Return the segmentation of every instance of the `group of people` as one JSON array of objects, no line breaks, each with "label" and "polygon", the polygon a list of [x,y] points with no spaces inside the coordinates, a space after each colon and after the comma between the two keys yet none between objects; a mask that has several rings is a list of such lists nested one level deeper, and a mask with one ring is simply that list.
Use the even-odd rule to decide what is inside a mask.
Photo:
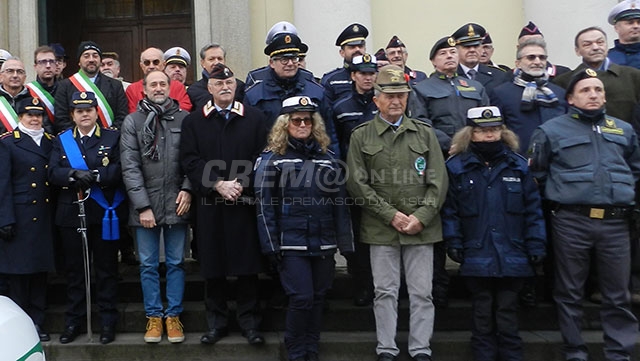
[{"label": "group of people", "polygon": [[[79,71],[66,79],[60,77],[68,58],[59,44],[38,47],[33,54],[37,79],[27,84],[23,61],[0,51],[0,122],[5,133],[0,137],[1,185],[5,190],[0,203],[0,293],[7,294],[30,315],[43,342],[51,338],[44,328],[47,274],[60,264],[67,278],[67,308],[60,343],[73,342],[82,331],[86,313],[87,261],[95,274],[96,299],[101,323],[100,342],[106,344],[116,340],[119,239],[133,236],[136,244],[147,324],[144,342],[183,342],[184,255],[191,225],[205,288],[207,331],[199,341],[213,345],[229,334],[230,277],[235,278],[236,319],[250,345],[261,345],[258,273],[270,272],[288,297],[284,339],[290,361],[317,361],[324,299],[333,282],[336,251],[345,256],[354,281],[354,303],[359,306],[374,305],[378,361],[394,361],[400,352],[396,344],[397,310],[402,274],[406,282],[410,306],[408,353],[414,361],[430,361],[435,307],[448,307],[446,257],[458,263],[472,300],[471,346],[474,360],[523,360],[523,345],[518,333],[518,304],[536,305],[536,269],[544,266],[555,302],[567,361],[587,360],[589,354],[581,334],[582,305],[590,276],[595,282],[590,290],[602,304],[605,357],[609,360],[630,360],[638,337],[638,322],[631,310],[632,293],[640,299],[640,280],[631,271],[639,237],[631,222],[636,202],[635,186],[640,176],[640,154],[636,131],[640,129],[640,72],[635,50],[640,42],[640,1],[625,0],[612,9],[609,19],[619,36],[609,58],[605,31],[597,27],[584,28],[575,36],[575,49],[583,61],[575,70],[549,63],[544,35],[531,21],[519,32],[514,69],[491,62],[492,39],[483,26],[471,22],[434,43],[428,56],[435,70],[431,75],[407,67],[408,48],[396,35],[374,55],[366,51],[367,27],[356,23],[347,26],[335,40],[344,64],[318,80],[303,66],[308,47],[300,38],[294,25],[283,21],[272,26],[264,42],[269,65],[251,71],[244,82],[235,78],[220,44],[207,44],[199,51],[202,79],[188,86],[184,85],[191,58],[185,48],[145,49],[139,57],[144,78],[131,84],[119,78],[118,55],[89,40],[80,43],[77,54]],[[167,307],[162,306],[159,267],[161,238],[164,244]]]}]

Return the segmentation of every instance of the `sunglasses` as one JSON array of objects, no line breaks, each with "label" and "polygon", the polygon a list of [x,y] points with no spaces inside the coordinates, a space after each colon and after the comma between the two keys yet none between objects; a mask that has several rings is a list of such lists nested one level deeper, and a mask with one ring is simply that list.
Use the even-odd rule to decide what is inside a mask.
[{"label": "sunglasses", "polygon": [[311,117],[305,117],[303,118],[290,118],[290,124],[291,122],[294,126],[298,127],[303,123],[306,125],[312,125],[312,121]]},{"label": "sunglasses", "polygon": [[538,58],[542,61],[546,61],[548,57],[547,55],[539,55],[532,54],[521,57],[521,58],[525,58],[530,61],[534,61],[537,57]]},{"label": "sunglasses", "polygon": [[145,66],[148,66],[153,63],[154,66],[156,66],[160,64],[160,60],[159,59],[155,59],[152,61],[147,59],[142,62]]}]

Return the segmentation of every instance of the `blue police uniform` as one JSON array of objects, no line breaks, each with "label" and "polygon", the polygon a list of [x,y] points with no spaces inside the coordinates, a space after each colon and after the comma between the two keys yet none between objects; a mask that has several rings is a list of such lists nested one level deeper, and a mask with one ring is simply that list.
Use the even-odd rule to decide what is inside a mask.
[{"label": "blue police uniform", "polygon": [[359,125],[374,118],[377,112],[377,108],[373,100],[373,90],[361,95],[354,90],[351,93],[334,104],[332,113],[338,139],[340,146],[340,154],[345,161],[349,146],[349,142],[352,130]]},{"label": "blue police uniform", "polygon": [[532,150],[531,169],[541,185],[546,198],[556,203],[551,222],[553,235],[554,254],[564,256],[556,258],[554,299],[557,305],[559,324],[563,337],[566,358],[588,359],[588,350],[580,333],[581,327],[583,294],[591,256],[595,257],[598,268],[598,279],[603,298],[600,314],[604,335],[604,357],[609,360],[629,360],[638,337],[638,322],[630,308],[630,295],[628,290],[630,271],[630,252],[629,229],[627,218],[630,208],[634,203],[634,184],[640,177],[640,154],[636,134],[628,123],[604,114],[590,116],[572,107],[569,113],[550,120],[538,127],[531,138]]},{"label": "blue police uniform", "polygon": [[619,39],[615,39],[613,48],[609,49],[608,58],[615,64],[628,66],[640,69],[640,43],[626,44],[619,43]]},{"label": "blue police uniform", "polygon": [[320,84],[324,87],[326,96],[330,104],[332,104],[336,101],[349,93],[352,88],[352,81],[348,63],[345,61],[343,67],[335,69],[329,72],[324,74],[320,82]]},{"label": "blue police uniform", "polygon": [[285,341],[290,359],[304,359],[310,353],[317,354],[324,297],[332,282],[334,274],[334,254],[338,248],[342,252],[353,252],[354,247],[348,206],[342,202],[346,199],[344,174],[336,161],[330,153],[324,153],[315,141],[307,143],[290,137],[288,147],[284,155],[266,151],[258,161],[255,179],[255,191],[257,202],[258,230],[263,254],[282,254],[282,263],[279,270],[282,285],[289,298],[286,324]]},{"label": "blue police uniform", "polygon": [[[250,71],[247,76],[245,82],[245,86],[249,87],[255,84],[264,80],[269,77],[269,70],[272,69],[268,66],[264,66]],[[299,73],[300,71],[302,77],[315,82],[315,79],[312,72],[302,68],[299,68]]]}]

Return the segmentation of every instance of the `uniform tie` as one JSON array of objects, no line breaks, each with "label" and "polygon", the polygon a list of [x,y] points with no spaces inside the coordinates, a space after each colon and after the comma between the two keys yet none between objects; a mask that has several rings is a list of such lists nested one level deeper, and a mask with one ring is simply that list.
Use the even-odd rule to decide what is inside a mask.
[{"label": "uniform tie", "polygon": [[470,79],[475,80],[475,75],[476,77],[477,71],[474,69],[469,69],[467,73],[469,78]]},{"label": "uniform tie", "polygon": [[221,109],[219,112],[220,116],[226,120],[227,119],[228,119],[229,110],[227,109]]}]

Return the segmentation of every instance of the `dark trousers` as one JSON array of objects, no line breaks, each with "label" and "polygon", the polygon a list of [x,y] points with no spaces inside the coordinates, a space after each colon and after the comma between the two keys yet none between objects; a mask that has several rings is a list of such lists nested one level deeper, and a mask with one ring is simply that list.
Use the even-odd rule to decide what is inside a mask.
[{"label": "dark trousers", "polygon": [[41,273],[12,275],[7,275],[9,286],[9,297],[27,313],[35,324],[42,326],[45,318],[47,275],[46,271]]},{"label": "dark trousers", "polygon": [[0,296],[9,296],[9,283],[6,274],[1,274],[0,272]]},{"label": "dark trousers", "polygon": [[297,256],[287,256],[283,257],[280,273],[282,285],[289,298],[289,303],[286,318],[286,327],[284,339],[290,360],[304,358],[309,353],[318,353],[318,346],[322,321],[323,304],[326,293],[331,287],[334,276],[335,262],[332,255],[315,257]]},{"label": "dark trousers", "polygon": [[[87,231],[92,271],[95,276],[94,293],[96,298],[95,302],[98,306],[102,326],[115,326],[118,317],[117,306],[118,261],[117,263],[118,241],[106,241],[102,239],[101,227],[97,225],[89,225]],[[68,303],[66,313],[66,325],[81,325],[86,315],[86,297],[84,267],[84,260],[81,235],[76,228],[66,227],[60,227],[60,235],[62,239],[67,286],[67,293]]]},{"label": "dark trousers", "polygon": [[434,244],[434,258],[433,269],[432,292],[434,298],[444,298],[446,301],[449,284],[449,275],[446,269],[446,242],[439,242]]},{"label": "dark trousers", "polygon": [[[258,329],[261,320],[258,311],[258,275],[242,275],[237,277],[236,286],[236,305],[237,303],[236,317],[239,327],[243,330]],[[228,328],[229,312],[227,302],[230,297],[230,293],[229,284],[225,276],[218,278],[205,279],[205,302],[207,322],[210,330],[215,329]]]},{"label": "dark trousers", "polygon": [[351,206],[350,208],[355,250],[354,254],[348,258],[348,271],[353,276],[354,284],[354,292],[359,292],[368,291],[373,295],[373,281],[370,260],[370,255],[369,244],[360,242],[360,229],[362,208],[359,206]]},{"label": "dark trousers", "polygon": [[587,347],[581,335],[581,329],[583,318],[583,302],[585,284],[588,278],[592,254],[595,259],[599,287],[602,297],[600,317],[604,334],[604,353],[607,360],[616,361],[629,360],[638,338],[638,324],[630,306],[629,280],[631,260],[628,223],[626,219],[594,219],[563,208],[554,212],[552,219],[554,250],[556,255],[563,255],[556,258],[556,266],[554,299],[557,305],[559,326],[564,340],[564,350],[566,358],[588,359]]},{"label": "dark trousers", "polygon": [[522,341],[518,333],[518,293],[522,287],[524,282],[523,278],[499,278],[477,277],[465,277],[466,284],[472,295],[472,332],[471,343],[474,361],[522,361],[523,357]]}]

